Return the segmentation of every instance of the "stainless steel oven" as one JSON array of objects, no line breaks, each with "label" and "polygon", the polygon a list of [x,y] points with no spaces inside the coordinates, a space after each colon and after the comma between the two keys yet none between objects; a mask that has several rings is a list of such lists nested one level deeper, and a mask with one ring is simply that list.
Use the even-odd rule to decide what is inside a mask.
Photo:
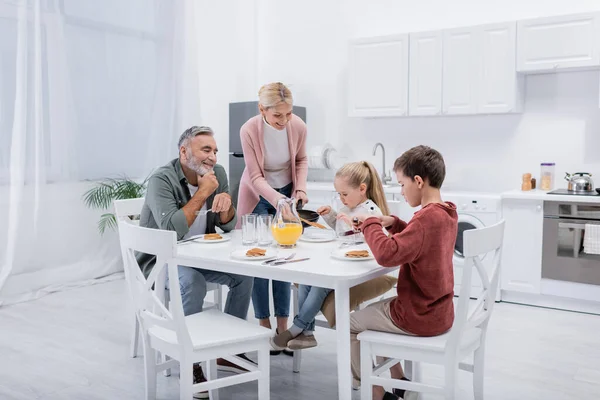
[{"label": "stainless steel oven", "polygon": [[583,244],[586,224],[600,224],[600,204],[571,202],[567,203],[562,203],[551,201],[545,201],[544,209],[542,268],[542,277],[557,280],[600,285],[600,255],[588,254],[584,252]]}]

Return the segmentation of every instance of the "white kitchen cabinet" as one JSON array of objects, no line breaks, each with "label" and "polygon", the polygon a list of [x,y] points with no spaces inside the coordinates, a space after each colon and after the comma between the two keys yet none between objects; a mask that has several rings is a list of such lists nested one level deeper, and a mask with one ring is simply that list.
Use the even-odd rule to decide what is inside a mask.
[{"label": "white kitchen cabinet", "polygon": [[516,22],[510,22],[483,26],[479,28],[480,44],[480,65],[478,90],[477,113],[482,114],[521,112],[522,108],[524,89],[524,77],[516,73]]},{"label": "white kitchen cabinet", "polygon": [[351,42],[349,60],[349,116],[354,117],[367,117],[406,116],[408,109],[409,40],[407,34],[365,39],[358,39]]},{"label": "white kitchen cabinet", "polygon": [[462,28],[443,31],[443,72],[442,109],[444,114],[452,115],[463,114],[475,114],[477,110],[477,90],[480,79],[480,64],[479,57],[480,43],[478,31],[472,28]]},{"label": "white kitchen cabinet", "polygon": [[542,257],[543,221],[543,200],[522,200],[502,199],[502,217],[506,221],[501,266],[501,290],[534,294],[540,294]]},{"label": "white kitchen cabinet", "polygon": [[409,94],[409,115],[420,116],[433,115],[437,115],[441,114],[442,104],[442,62],[443,58],[442,37],[442,31],[436,31],[434,32],[425,32],[410,34],[410,51]]},{"label": "white kitchen cabinet", "polygon": [[579,14],[526,20],[518,22],[517,40],[518,44],[517,51],[517,71],[526,73],[539,72],[546,72],[565,69],[600,67],[600,13]]}]

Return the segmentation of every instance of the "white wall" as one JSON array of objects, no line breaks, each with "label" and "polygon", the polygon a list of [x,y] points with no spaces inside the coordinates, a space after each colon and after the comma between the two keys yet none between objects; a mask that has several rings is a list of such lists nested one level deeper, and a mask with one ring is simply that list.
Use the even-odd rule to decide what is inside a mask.
[{"label": "white wall", "polygon": [[403,151],[416,144],[426,144],[441,150],[446,159],[448,171],[446,187],[454,189],[496,191],[519,188],[521,173],[528,172],[539,175],[539,162],[552,161],[557,162],[558,184],[562,185],[562,172],[586,169],[600,174],[600,110],[598,106],[598,72],[570,73],[528,77],[525,112],[521,115],[420,118],[351,119],[347,117],[347,43],[350,38],[456,27],[553,15],[600,10],[600,2],[593,0],[552,1],[546,0],[527,1],[437,0],[406,1],[380,0],[365,2],[354,0],[279,2],[275,0],[258,0],[258,83],[280,80],[291,84],[297,103],[308,107],[309,145],[327,141],[353,152],[353,158],[372,160],[379,169],[382,160],[371,156],[372,146],[380,140],[387,149],[387,169],[391,169],[394,160]]},{"label": "white wall", "polygon": [[203,0],[194,2],[195,22],[198,41],[198,59],[200,102],[200,120],[196,123],[210,126],[214,129],[216,138],[220,151],[217,161],[228,170],[229,124],[229,110],[228,106],[230,102],[256,100],[258,90],[257,83],[257,59],[259,50],[256,45],[256,19],[257,7],[256,0],[242,0],[220,1]]}]

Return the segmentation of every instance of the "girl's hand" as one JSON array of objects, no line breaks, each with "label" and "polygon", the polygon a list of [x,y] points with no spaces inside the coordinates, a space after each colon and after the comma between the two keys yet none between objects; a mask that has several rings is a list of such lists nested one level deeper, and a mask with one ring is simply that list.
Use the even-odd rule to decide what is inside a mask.
[{"label": "girl's hand", "polygon": [[329,206],[321,206],[323,207],[319,207],[316,212],[320,215],[326,215],[330,213],[331,211],[331,207]]}]

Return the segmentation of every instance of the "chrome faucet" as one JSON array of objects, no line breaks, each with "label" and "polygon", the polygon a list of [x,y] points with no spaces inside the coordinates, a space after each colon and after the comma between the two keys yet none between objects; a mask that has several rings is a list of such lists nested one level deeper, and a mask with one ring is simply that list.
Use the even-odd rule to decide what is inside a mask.
[{"label": "chrome faucet", "polygon": [[385,159],[385,149],[382,143],[376,143],[376,144],[373,149],[373,156],[375,156],[377,151],[377,147],[381,147],[382,151],[382,174],[381,179],[383,184],[387,184],[391,182],[392,180],[391,176],[386,175],[385,168],[386,168]]}]

